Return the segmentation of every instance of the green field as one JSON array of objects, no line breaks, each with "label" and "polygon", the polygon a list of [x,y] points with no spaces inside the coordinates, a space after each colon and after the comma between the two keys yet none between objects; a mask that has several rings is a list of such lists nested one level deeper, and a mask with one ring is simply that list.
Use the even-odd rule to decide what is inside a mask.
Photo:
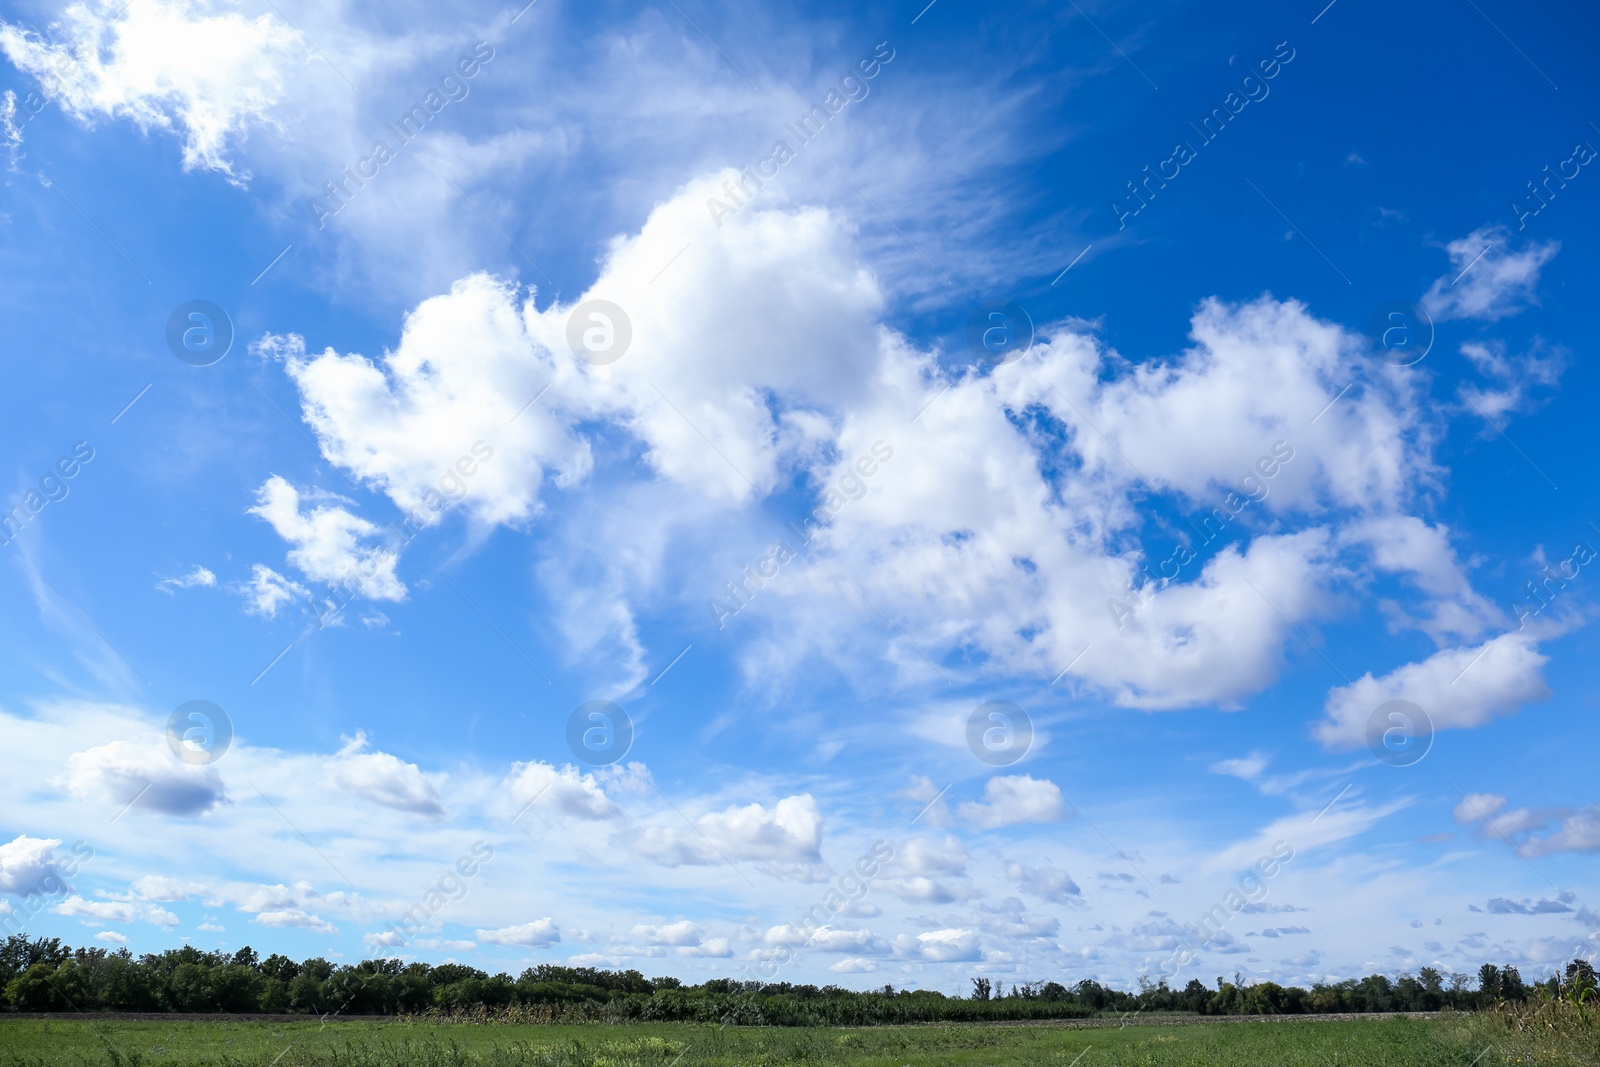
[{"label": "green field", "polygon": [[1593,1033],[1515,1032],[1487,1018],[1417,1019],[1383,1017],[1330,1021],[1167,1023],[1073,1027],[1057,1025],[949,1025],[859,1029],[720,1027],[672,1023],[626,1025],[534,1026],[447,1024],[393,1020],[226,1021],[0,1018],[0,1066],[89,1064],[258,1067],[420,1065],[426,1067],[529,1064],[550,1067],[775,1067],[790,1064],[848,1067],[1055,1067],[1123,1065],[1224,1065],[1228,1067],[1358,1067],[1369,1065],[1461,1067],[1518,1064],[1595,1066],[1600,1056]]}]

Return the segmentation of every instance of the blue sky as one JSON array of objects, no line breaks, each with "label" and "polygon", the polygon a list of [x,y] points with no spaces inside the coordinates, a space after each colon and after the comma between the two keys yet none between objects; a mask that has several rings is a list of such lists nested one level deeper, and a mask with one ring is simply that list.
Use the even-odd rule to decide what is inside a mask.
[{"label": "blue sky", "polygon": [[[1600,948],[1591,882],[1600,824],[1592,780],[1594,556],[1600,549],[1589,363],[1599,134],[1587,15],[1480,4],[1132,5],[567,5],[471,8],[119,0],[68,7],[0,4],[6,170],[0,267],[8,338],[0,676],[0,885],[8,928],[147,952],[179,942],[354,960],[379,953],[510,970],[561,959],[663,973],[964,989],[967,977],[1111,981],[1243,972],[1289,982],[1505,962],[1535,974]],[[632,724],[625,754],[570,747],[573,714],[607,700]],[[980,759],[968,724],[990,700],[1022,709],[1032,740]],[[177,708],[198,699],[220,708],[227,744],[168,736]],[[169,346],[173,316],[233,332],[226,355]],[[969,341],[992,323],[1033,339],[998,358]],[[475,845],[490,859],[414,910]],[[1228,897],[1274,848],[1290,857]],[[1220,901],[1221,932],[1195,927]]]}]

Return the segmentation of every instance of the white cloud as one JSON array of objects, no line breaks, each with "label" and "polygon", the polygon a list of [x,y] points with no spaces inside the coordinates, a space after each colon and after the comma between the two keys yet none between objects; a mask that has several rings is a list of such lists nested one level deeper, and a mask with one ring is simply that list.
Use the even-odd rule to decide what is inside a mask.
[{"label": "white cloud", "polygon": [[282,605],[293,602],[308,602],[311,598],[310,590],[262,564],[253,564],[251,581],[232,587],[233,591],[243,596],[247,601],[245,610],[249,613],[273,619]]},{"label": "white cloud", "polygon": [[1019,884],[1022,890],[1050,902],[1061,905],[1081,904],[1082,896],[1080,888],[1067,872],[1048,864],[1037,867],[1032,867],[1016,862],[1009,862],[1006,867],[1006,878]]},{"label": "white cloud", "polygon": [[129,940],[124,934],[114,931],[102,931],[94,935],[95,940],[120,946],[124,946],[128,944]]},{"label": "white cloud", "polygon": [[278,928],[300,928],[327,935],[339,933],[337,927],[318,916],[298,908],[264,910],[257,913],[252,921],[262,925]]},{"label": "white cloud", "polygon": [[56,905],[52,910],[64,916],[87,917],[98,921],[124,923],[136,921],[143,921],[169,929],[179,924],[178,916],[154,904],[134,904],[117,901],[86,900],[77,896],[69,896]]},{"label": "white cloud", "polygon": [[61,840],[21,835],[0,846],[0,892],[21,896],[43,889],[46,881],[56,877],[53,850],[61,845]]},{"label": "white cloud", "polygon": [[184,589],[198,587],[215,587],[217,583],[216,575],[206,567],[196,564],[188,574],[162,579],[156,583],[156,588],[169,593],[175,589]]},{"label": "white cloud", "polygon": [[435,786],[415,764],[405,762],[388,753],[366,750],[369,746],[365,734],[359,731],[339,751],[329,764],[329,776],[338,786],[387,807],[432,818],[441,818],[445,813],[442,800]]},{"label": "white cloud", "polygon": [[732,944],[728,938],[709,938],[697,945],[691,946],[683,946],[676,949],[678,955],[688,957],[717,958],[731,958],[733,954]]},{"label": "white cloud", "polygon": [[883,938],[866,930],[845,929],[827,925],[818,928],[807,943],[808,947],[827,952],[850,953],[860,955],[888,955],[892,950],[890,943]]},{"label": "white cloud", "polygon": [[165,902],[183,901],[198,895],[207,895],[209,891],[207,886],[197,882],[180,880],[161,875],[146,875],[135,880],[130,886],[131,894],[141,900]]},{"label": "white cloud", "polygon": [[983,801],[962,803],[957,810],[964,819],[987,830],[1016,824],[1057,822],[1068,817],[1069,813],[1059,787],[1047,779],[1035,779],[1029,775],[992,777],[986,784]]},{"label": "white cloud", "polygon": [[844,974],[871,973],[878,970],[877,963],[873,960],[861,958],[846,958],[833,964],[828,968],[830,972]]},{"label": "white cloud", "polygon": [[480,942],[499,945],[512,945],[528,947],[544,947],[561,941],[560,930],[551,918],[545,917],[528,923],[497,929],[479,929],[474,933]]},{"label": "white cloud", "polygon": [[597,820],[613,818],[621,811],[608,797],[594,774],[582,772],[570,764],[557,769],[548,763],[537,762],[514,764],[506,782],[512,800],[519,810],[530,803],[545,812],[565,817]]},{"label": "white cloud", "polygon": [[696,923],[685,920],[661,926],[639,925],[633,927],[629,935],[647,945],[688,946],[699,945],[705,938],[706,930]]},{"label": "white cloud", "polygon": [[0,21],[0,48],[15,66],[38,79],[44,93],[84,126],[103,118],[129,118],[143,130],[181,130],[184,141],[184,171],[199,168],[234,175],[228,148],[253,126],[272,125],[272,113],[295,69],[306,61],[299,36],[287,24],[266,14],[250,20],[235,12],[206,17],[196,0],[133,0],[125,5],[104,0],[98,6],[75,2],[50,29],[56,43]]},{"label": "white cloud", "polygon": [[899,847],[887,868],[894,873],[911,876],[960,876],[966,873],[969,857],[963,843],[952,834],[937,841],[925,838],[912,838]]},{"label": "white cloud", "polygon": [[67,114],[87,126],[102,118],[128,118],[144,129],[182,130],[184,169],[203,168],[234,176],[228,150],[250,127],[272,124],[271,112],[283,93],[284,84],[305,61],[301,40],[288,24],[267,14],[251,20],[239,14],[205,15],[197,0],[130,0],[126,5],[105,0],[97,6],[82,2],[68,7],[51,27],[53,42],[15,25],[0,22],[0,48],[15,66],[39,79],[45,95],[56,100]]},{"label": "white cloud", "polygon": [[[941,370],[941,353],[922,351],[881,324],[885,301],[853,250],[849,222],[836,211],[746,209],[708,233],[704,202],[721,175],[698,179],[655,208],[635,234],[614,239],[589,291],[540,310],[522,288],[479,274],[414,309],[395,348],[378,359],[329,351],[310,357],[299,337],[267,337],[258,348],[284,362],[327,458],[411,510],[441,503],[440,478],[481,439],[494,456],[451,478],[462,507],[479,522],[520,524],[540,515],[546,477],[571,490],[591,475],[591,438],[625,433],[640,445],[645,471],[609,472],[580,509],[549,516],[553,537],[538,573],[562,608],[554,622],[578,649],[615,648],[625,680],[643,677],[634,600],[660,596],[668,579],[699,607],[725,576],[724,536],[743,535],[745,522],[728,518],[797,479],[828,502],[856,459],[882,446],[882,475],[819,530],[805,557],[760,605],[742,663],[748,675],[775,685],[814,651],[833,658],[889,655],[905,673],[930,669],[912,650],[971,649],[987,671],[1055,678],[1069,661],[1075,676],[1131,707],[1234,706],[1277,678],[1296,627],[1336,609],[1347,547],[1320,519],[1334,509],[1392,516],[1438,481],[1431,451],[1443,420],[1421,404],[1418,380],[1365,359],[1363,341],[1294,301],[1202,302],[1191,319],[1192,346],[1173,358],[1123,357],[1080,322],[1043,324],[1029,357],[992,374]],[[1223,529],[1225,545],[1171,581],[1147,582],[1173,544],[1140,545],[1138,496],[1154,491]],[[592,367],[567,351],[566,320],[584,299],[617,302],[632,321],[633,344],[616,364]],[[883,629],[842,579],[848,577],[910,640],[856,639],[850,620]],[[677,534],[708,562],[703,576],[670,575],[663,556]],[[1106,601],[1129,594],[1137,583],[1144,603],[1131,618],[1115,619]],[[646,538],[620,517],[644,506],[663,518]],[[1426,620],[1438,632],[1473,620]]]},{"label": "white cloud", "polygon": [[948,928],[925,932],[915,936],[903,935],[895,939],[894,948],[897,955],[906,959],[940,963],[977,961],[983,957],[978,932],[968,929]]},{"label": "white cloud", "polygon": [[1541,674],[1548,657],[1538,652],[1536,639],[1529,633],[1517,631],[1499,635],[1480,646],[1446,649],[1420,662],[1407,664],[1377,679],[1368,673],[1351,684],[1331,690],[1323,709],[1324,719],[1313,728],[1314,737],[1328,748],[1354,748],[1366,743],[1369,721],[1377,708],[1391,700],[1408,700],[1422,709],[1434,730],[1476,728],[1498,717],[1513,714],[1526,704],[1546,699],[1551,694]]},{"label": "white cloud", "polygon": [[379,528],[335,503],[317,503],[306,512],[301,512],[302,493],[284,479],[274,474],[257,490],[257,505],[246,510],[266,520],[278,535],[293,545],[287,558],[308,577],[372,599],[396,601],[405,599],[406,590],[395,574],[399,554],[388,548],[361,542],[379,534]]},{"label": "white cloud", "polygon": [[763,860],[775,863],[811,865],[820,861],[822,818],[817,803],[809,793],[780,799],[770,808],[757,803],[707,813],[694,820],[695,832],[686,832],[668,824],[638,827],[626,837],[641,854],[664,866],[709,865],[726,861]]},{"label": "white cloud", "polygon": [[1445,245],[1451,260],[1451,273],[1436,279],[1423,298],[1422,304],[1434,320],[1469,319],[1493,322],[1517,313],[1529,305],[1537,303],[1536,291],[1541,269],[1559,250],[1559,242],[1530,242],[1520,251],[1509,250],[1512,238],[1509,228],[1495,223]]},{"label": "white cloud", "polygon": [[67,759],[63,783],[72,796],[104,800],[119,807],[128,806],[130,815],[151,812],[183,817],[201,816],[228,802],[222,778],[213,766],[192,766],[178,761],[160,738],[143,736],[132,739],[117,740],[73,753]]}]

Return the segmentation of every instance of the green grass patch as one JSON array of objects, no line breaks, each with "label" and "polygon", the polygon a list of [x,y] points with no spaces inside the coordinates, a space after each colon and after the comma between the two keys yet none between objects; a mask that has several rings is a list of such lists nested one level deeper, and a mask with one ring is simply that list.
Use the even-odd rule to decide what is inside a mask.
[{"label": "green grass patch", "polygon": [[1489,1016],[1439,1019],[1368,1018],[1339,1021],[1223,1022],[1187,1025],[1144,1025],[1077,1029],[1052,1025],[941,1025],[855,1029],[727,1027],[669,1023],[622,1025],[472,1025],[400,1020],[306,1022],[0,1018],[0,1067],[77,1064],[125,1067],[354,1067],[534,1065],[538,1067],[1035,1067],[1200,1067],[1205,1064],[1232,1067],[1499,1067],[1510,1064],[1592,1067],[1600,1063],[1593,1030],[1516,1029]]}]

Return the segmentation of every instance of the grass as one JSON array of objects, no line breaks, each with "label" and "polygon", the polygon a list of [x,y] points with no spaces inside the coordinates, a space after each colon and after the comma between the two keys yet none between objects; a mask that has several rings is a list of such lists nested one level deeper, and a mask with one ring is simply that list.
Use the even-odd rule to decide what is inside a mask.
[{"label": "grass", "polygon": [[948,1025],[859,1029],[727,1028],[676,1023],[566,1026],[466,1025],[398,1020],[305,1022],[0,1018],[0,1067],[39,1067],[58,1064],[127,1067],[410,1067],[510,1067],[786,1067],[1203,1067],[1500,1067],[1507,1064],[1596,1067],[1600,1062],[1594,1027],[1564,1031],[1535,1024],[1524,1027],[1492,1016],[1430,1019],[1376,1017],[1339,1021],[1230,1022],[1205,1025],[1136,1025],[1087,1029],[1040,1025]]}]

